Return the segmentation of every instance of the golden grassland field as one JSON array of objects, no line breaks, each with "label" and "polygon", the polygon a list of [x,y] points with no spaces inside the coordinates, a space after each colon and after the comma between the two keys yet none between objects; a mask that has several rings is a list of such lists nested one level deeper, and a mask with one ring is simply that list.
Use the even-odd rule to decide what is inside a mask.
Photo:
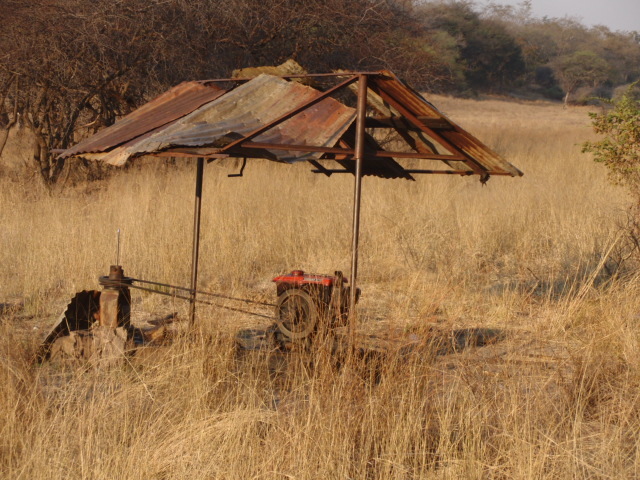
[{"label": "golden grassland field", "polygon": [[[0,316],[0,477],[10,479],[322,479],[531,479],[548,478],[631,479],[640,477],[640,280],[623,260],[628,200],[623,190],[608,183],[605,170],[580,151],[582,142],[593,138],[586,109],[549,104],[433,97],[434,104],[526,173],[522,178],[492,178],[484,188],[475,178],[424,176],[413,182],[364,178],[361,242],[359,330],[376,330],[390,337],[421,339],[422,347],[409,353],[392,350],[375,358],[348,356],[336,360],[327,342],[287,354],[237,351],[234,332],[257,321],[240,313],[200,307],[197,330],[181,336],[150,360],[104,370],[75,365],[31,365],[31,358],[42,336],[76,291],[97,288],[97,279],[115,259],[115,231],[122,231],[121,259],[127,275],[185,286],[189,280],[194,164],[129,169],[103,181],[72,186],[53,195],[27,183],[0,179],[0,303],[24,302]],[[271,277],[295,268],[316,272],[349,271],[352,177],[312,175],[306,165],[286,166],[257,161],[248,165],[243,178],[227,178],[233,167],[211,163],[205,168],[200,277],[203,289],[272,300],[276,292]],[[491,345],[443,350],[430,337],[452,338],[468,328],[500,333]],[[185,304],[134,291],[132,310],[152,315],[174,310],[185,317]]]}]

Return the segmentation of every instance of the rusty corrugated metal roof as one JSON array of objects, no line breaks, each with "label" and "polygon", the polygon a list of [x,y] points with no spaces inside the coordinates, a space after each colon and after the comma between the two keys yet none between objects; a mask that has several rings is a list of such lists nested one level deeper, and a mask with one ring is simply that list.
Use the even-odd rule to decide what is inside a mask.
[{"label": "rusty corrugated metal roof", "polygon": [[102,153],[165,125],[169,124],[225,93],[225,91],[214,85],[192,81],[181,83],[135,110],[112,125],[102,130],[65,151],[61,156],[62,158],[87,153]]},{"label": "rusty corrugated metal roof", "polygon": [[[241,85],[183,117],[149,135],[134,139],[119,147],[98,155],[86,155],[91,158],[102,160],[113,165],[122,165],[132,157],[179,147],[213,147],[220,148],[318,96],[319,92],[313,88],[268,75],[261,75]],[[331,98],[327,98],[254,139],[260,142],[317,146],[334,145],[355,118],[355,110]],[[320,156],[319,152],[295,152],[270,149],[267,158],[285,162],[308,160]],[[256,156],[262,156],[257,149]]]},{"label": "rusty corrugated metal roof", "polygon": [[[223,90],[214,86],[216,81],[183,83],[138,109],[106,129],[63,153],[60,157],[79,156],[104,161],[113,165],[122,165],[130,159],[144,154],[218,157],[223,156],[258,157],[287,163],[308,160],[317,168],[313,171],[328,175],[355,171],[355,110],[330,96],[345,87],[356,91],[354,82],[363,76],[368,78],[368,105],[379,117],[365,116],[369,130],[364,151],[363,174],[389,178],[413,179],[412,174],[439,173],[468,175],[477,174],[483,182],[491,175],[523,175],[519,170],[444,115],[434,106],[389,71],[376,72],[342,72],[333,74],[341,83],[324,92],[280,77],[263,74],[251,79],[237,81],[242,84],[229,90]],[[396,147],[389,151],[389,143],[378,144],[377,128],[390,129],[397,135]],[[430,168],[409,168],[412,159],[429,162]]]},{"label": "rusty corrugated metal roof", "polygon": [[[392,97],[415,117],[425,117],[443,121],[442,126],[430,129],[436,134],[433,138],[441,137],[460,151],[471,160],[478,164],[490,174],[505,174],[513,176],[522,176],[523,173],[473,136],[443,114],[434,106],[415,91],[402,82],[392,72],[384,71],[380,75],[373,77],[372,82],[377,88]],[[427,125],[431,122],[423,121]],[[462,162],[455,162],[460,166]],[[468,166],[464,168],[471,170]]]}]

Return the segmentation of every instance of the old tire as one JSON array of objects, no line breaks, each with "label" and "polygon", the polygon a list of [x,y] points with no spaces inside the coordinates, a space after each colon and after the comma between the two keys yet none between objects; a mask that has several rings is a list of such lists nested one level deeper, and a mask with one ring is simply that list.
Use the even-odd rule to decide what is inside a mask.
[{"label": "old tire", "polygon": [[307,338],[316,328],[319,315],[317,306],[312,297],[306,291],[299,289],[289,289],[282,293],[278,298],[276,309],[276,320],[279,330],[288,338],[292,340],[301,340]]}]

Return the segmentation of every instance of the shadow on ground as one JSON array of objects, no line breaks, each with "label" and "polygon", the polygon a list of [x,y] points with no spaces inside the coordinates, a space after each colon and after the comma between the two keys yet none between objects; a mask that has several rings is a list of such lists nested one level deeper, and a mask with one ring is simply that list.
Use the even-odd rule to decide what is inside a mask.
[{"label": "shadow on ground", "polygon": [[[468,328],[448,330],[432,327],[423,334],[396,332],[391,330],[382,332],[367,333],[361,331],[356,333],[352,342],[346,329],[338,329],[329,341],[334,341],[334,351],[341,351],[351,346],[364,354],[373,353],[396,352],[404,355],[417,350],[428,350],[433,355],[446,355],[461,352],[470,348],[477,348],[498,343],[505,338],[505,334],[502,330],[489,328]],[[265,328],[253,328],[240,330],[236,336],[236,341],[240,350],[253,351],[270,351],[279,350],[284,352],[293,350],[308,349],[310,345],[291,343],[278,334],[276,325]]]}]

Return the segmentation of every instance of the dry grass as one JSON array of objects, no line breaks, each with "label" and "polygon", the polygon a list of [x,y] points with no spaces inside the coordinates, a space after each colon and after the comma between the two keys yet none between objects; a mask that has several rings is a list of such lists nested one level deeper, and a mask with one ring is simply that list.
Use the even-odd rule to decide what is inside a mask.
[{"label": "dry grass", "polygon": [[[105,371],[58,365],[28,366],[40,334],[76,290],[96,288],[96,279],[115,259],[115,229],[122,229],[124,271],[139,278],[188,284],[193,180],[193,167],[130,170],[98,185],[75,187],[55,197],[3,180],[1,193],[0,301],[24,299],[24,309],[4,314],[0,328],[0,477],[13,479],[76,478],[439,478],[639,478],[640,466],[639,278],[608,281],[602,260],[614,248],[627,201],[623,193],[607,183],[604,171],[580,153],[579,144],[591,135],[585,111],[550,105],[434,98],[434,103],[526,172],[522,179],[493,178],[485,188],[473,179],[421,177],[416,183],[364,179],[361,280],[363,329],[376,328],[425,340],[434,334],[429,327],[451,334],[476,326],[503,332],[496,344],[444,354],[427,342],[410,355],[390,354],[377,358],[335,357],[326,344],[309,353],[237,352],[231,333],[253,321],[236,313],[202,309],[199,331],[179,338],[158,357]],[[270,277],[296,267],[322,272],[349,268],[351,178],[312,176],[304,165],[289,167],[257,162],[248,166],[244,179],[228,179],[229,166],[206,166],[201,276],[204,288],[270,299],[274,289]],[[135,295],[133,309],[152,313],[185,307],[154,296]]]}]

